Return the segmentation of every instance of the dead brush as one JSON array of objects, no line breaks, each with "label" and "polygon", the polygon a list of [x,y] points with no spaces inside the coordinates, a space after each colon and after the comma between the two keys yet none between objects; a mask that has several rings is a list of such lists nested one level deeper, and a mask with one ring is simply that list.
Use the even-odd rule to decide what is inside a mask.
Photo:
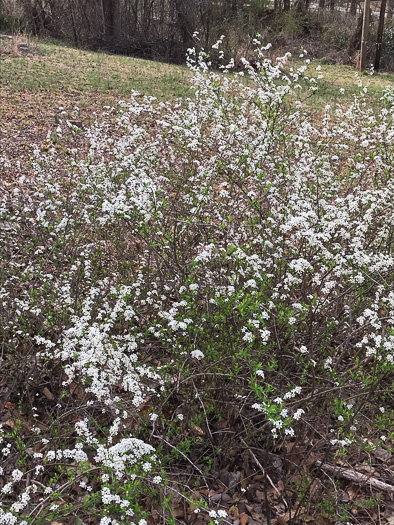
[{"label": "dead brush", "polygon": [[10,35],[0,34],[0,55],[9,54],[11,49],[12,43],[12,38]]},{"label": "dead brush", "polygon": [[11,44],[11,55],[17,57],[27,53],[31,53],[34,46],[32,46],[31,37],[25,33],[16,33],[12,35]]},{"label": "dead brush", "polygon": [[29,34],[21,32],[16,32],[11,35],[0,34],[0,54],[6,55],[10,55],[14,57],[19,57],[26,54],[37,54],[37,43]]}]

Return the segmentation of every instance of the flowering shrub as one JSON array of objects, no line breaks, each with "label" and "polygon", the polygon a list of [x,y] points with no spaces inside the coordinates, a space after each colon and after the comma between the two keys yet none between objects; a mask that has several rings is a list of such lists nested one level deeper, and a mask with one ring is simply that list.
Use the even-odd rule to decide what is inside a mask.
[{"label": "flowering shrub", "polygon": [[[63,158],[56,148],[35,149],[32,159],[34,178],[21,177],[11,194],[3,196],[0,211],[2,373],[12,385],[12,396],[19,408],[20,422],[2,427],[2,476],[0,524],[20,524],[56,520],[71,516],[94,518],[103,525],[133,520],[143,525],[147,516],[140,499],[145,492],[165,494],[165,465],[178,459],[193,464],[193,450],[202,446],[191,430],[198,427],[213,449],[233,443],[217,422],[232,419],[236,433],[251,444],[296,439],[312,450],[315,437],[324,442],[328,455],[392,440],[391,382],[394,359],[393,223],[394,200],[392,139],[394,135],[392,91],[383,92],[381,113],[375,114],[366,103],[366,87],[348,108],[326,108],[318,124],[312,122],[301,102],[319,88],[307,65],[295,70],[285,66],[287,56],[275,63],[263,58],[264,47],[253,67],[245,60],[240,74],[230,74],[233,64],[223,65],[220,72],[209,71],[209,55],[189,52],[188,64],[194,73],[195,97],[182,104],[159,103],[136,93],[88,131],[89,153],[68,150]],[[62,122],[56,132],[59,138],[77,131],[70,123]],[[222,521],[227,513],[206,502],[209,515]]]}]

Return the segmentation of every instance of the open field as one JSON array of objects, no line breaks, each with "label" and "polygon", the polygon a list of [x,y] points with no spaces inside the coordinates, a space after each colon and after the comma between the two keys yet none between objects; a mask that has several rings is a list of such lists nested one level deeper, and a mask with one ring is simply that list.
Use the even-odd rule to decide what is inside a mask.
[{"label": "open field", "polygon": [[356,77],[353,68],[312,63],[303,71],[300,57],[280,68],[269,63],[246,70],[245,77],[206,71],[204,59],[194,75],[183,67],[79,50],[41,41],[25,56],[0,55],[0,524],[13,525],[391,525],[394,521],[394,232],[394,77],[386,75]]}]

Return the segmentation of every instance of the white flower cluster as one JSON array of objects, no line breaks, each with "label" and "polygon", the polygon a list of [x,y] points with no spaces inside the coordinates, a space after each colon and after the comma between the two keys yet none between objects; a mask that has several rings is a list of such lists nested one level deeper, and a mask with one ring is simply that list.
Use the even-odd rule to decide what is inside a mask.
[{"label": "white flower cluster", "polygon": [[[302,88],[313,94],[319,85],[304,66],[283,70],[287,55],[274,64],[259,50],[255,65],[243,60],[245,79],[228,74],[235,62],[226,63],[219,72],[210,71],[208,54],[191,50],[188,59],[195,95],[181,104],[161,103],[135,93],[87,131],[89,155],[69,150],[67,169],[51,144],[46,154],[36,147],[33,155],[34,181],[21,177],[9,194],[2,195],[0,203],[0,242],[3,264],[0,286],[1,330],[6,366],[13,367],[13,357],[20,347],[33,349],[25,363],[36,362],[39,376],[46,366],[58,375],[62,388],[53,417],[53,428],[64,428],[68,407],[78,404],[71,434],[62,446],[37,419],[34,439],[41,444],[32,454],[29,475],[16,469],[10,472],[1,490],[6,502],[0,508],[0,523],[22,525],[27,505],[32,514],[42,512],[44,499],[59,516],[63,510],[56,490],[63,485],[44,486],[45,472],[63,461],[73,472],[80,491],[90,498],[90,474],[101,482],[102,525],[114,523],[133,512],[119,480],[135,481],[137,473],[160,487],[163,479],[154,474],[154,447],[130,435],[130,420],[141,418],[143,404],[152,427],[166,424],[164,416],[158,421],[156,399],[167,383],[182,390],[191,377],[195,388],[209,388],[211,378],[231,380],[234,402],[245,406],[247,398],[269,423],[274,437],[294,435],[305,414],[296,396],[314,395],[315,383],[328,405],[334,398],[324,388],[364,399],[364,376],[386,384],[394,366],[394,179],[392,175],[394,127],[394,91],[384,92],[381,112],[368,107],[364,89],[349,107],[326,107],[318,124],[306,115],[301,102],[290,104]],[[4,464],[15,451],[12,443],[1,434],[1,455]],[[170,419],[188,425],[187,411],[176,409]],[[94,423],[99,413],[107,417],[104,430]],[[376,408],[381,416],[384,399],[376,395]],[[213,520],[225,519],[221,511],[211,511]],[[360,407],[356,428],[360,430],[364,407]],[[22,382],[34,386],[33,371]],[[111,479],[118,484],[119,492],[108,486]],[[342,444],[354,439],[339,434]],[[1,159],[2,166],[9,170],[8,160]],[[251,392],[245,392],[249,374]],[[110,505],[119,509],[108,515]]]}]

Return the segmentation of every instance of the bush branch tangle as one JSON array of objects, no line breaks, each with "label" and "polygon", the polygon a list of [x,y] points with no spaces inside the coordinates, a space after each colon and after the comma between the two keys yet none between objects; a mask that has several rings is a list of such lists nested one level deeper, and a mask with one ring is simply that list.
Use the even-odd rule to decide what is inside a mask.
[{"label": "bush branch tangle", "polygon": [[[179,104],[159,103],[136,92],[88,130],[89,153],[35,147],[31,160],[35,177],[21,177],[11,193],[2,198],[0,210],[0,290],[2,358],[0,372],[18,409],[18,420],[2,425],[0,523],[25,525],[78,517],[105,525],[120,522],[145,524],[149,510],[141,501],[147,493],[164,508],[173,465],[187,465],[202,486],[211,484],[212,474],[199,460],[201,453],[216,458],[242,443],[270,451],[290,440],[304,444],[306,456],[320,442],[331,465],[337,456],[392,442],[392,390],[394,355],[394,271],[393,91],[382,92],[380,113],[367,108],[365,87],[349,107],[326,108],[320,119],[311,120],[303,101],[318,89],[320,72],[307,63],[296,70],[286,64],[287,56],[274,63],[264,58],[265,47],[259,47],[255,65],[244,61],[241,73],[231,62],[212,72],[208,53],[188,51],[188,65],[193,72],[194,97]],[[227,517],[207,497],[195,511],[207,512],[218,522]],[[58,139],[80,132],[64,119],[56,131]],[[220,41],[211,52],[216,60],[221,58]],[[190,498],[186,485],[179,490]]]}]

